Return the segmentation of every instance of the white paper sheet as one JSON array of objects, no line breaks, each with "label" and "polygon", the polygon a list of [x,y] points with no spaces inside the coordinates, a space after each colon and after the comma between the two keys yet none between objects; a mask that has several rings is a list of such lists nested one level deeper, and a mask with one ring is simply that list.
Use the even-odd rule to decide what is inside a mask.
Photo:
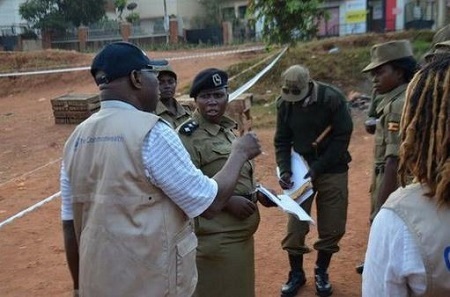
[{"label": "white paper sheet", "polygon": [[[291,189],[283,190],[283,193],[293,199],[299,204],[303,203],[307,199],[312,196],[314,192],[312,183],[309,177],[305,179],[304,176],[308,173],[309,169],[306,161],[297,153],[293,151],[291,157],[291,169],[292,173],[291,180],[293,182],[293,186]],[[304,193],[299,196],[298,191],[303,187],[305,187]],[[279,169],[277,166],[277,173],[278,179],[280,176]]]},{"label": "white paper sheet", "polygon": [[308,222],[311,224],[315,224],[314,220],[307,214],[299,204],[288,196],[283,194],[278,196],[274,195],[269,191],[265,188],[260,185],[256,189],[267,197],[272,201],[280,208],[284,211],[291,214],[295,215],[299,220]]}]

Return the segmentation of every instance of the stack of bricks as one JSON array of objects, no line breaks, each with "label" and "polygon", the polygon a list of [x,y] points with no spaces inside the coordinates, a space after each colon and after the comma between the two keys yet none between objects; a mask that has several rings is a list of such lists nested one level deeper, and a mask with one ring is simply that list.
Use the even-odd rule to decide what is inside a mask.
[{"label": "stack of bricks", "polygon": [[96,112],[100,109],[100,102],[99,95],[95,94],[66,94],[51,100],[52,107],[55,120],[55,124],[78,124],[85,120],[91,115]]}]

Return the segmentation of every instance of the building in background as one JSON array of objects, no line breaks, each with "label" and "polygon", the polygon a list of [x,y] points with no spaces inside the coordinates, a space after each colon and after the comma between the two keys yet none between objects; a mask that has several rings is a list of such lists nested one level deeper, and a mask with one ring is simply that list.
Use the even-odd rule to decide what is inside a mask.
[{"label": "building in background", "polygon": [[379,32],[398,31],[406,29],[437,29],[447,24],[450,19],[450,0],[339,0],[325,0],[323,6],[328,11],[329,19],[320,23],[319,36],[339,36],[369,32]]},{"label": "building in background", "polygon": [[0,29],[1,35],[10,35],[21,34],[25,29],[28,25],[26,21],[22,19],[19,13],[19,7],[21,3],[25,2],[25,0],[0,0]]},{"label": "building in background", "polygon": [[[126,39],[143,45],[155,43],[183,42],[220,44],[234,42],[240,42],[258,39],[260,35],[262,22],[247,15],[248,0],[128,0],[127,6],[124,10],[120,19],[115,7],[114,0],[106,0],[106,13],[107,19],[89,26],[86,35],[86,47],[93,49],[97,48],[105,43],[123,39],[124,34],[121,25],[122,21],[129,20],[132,24]],[[449,19],[449,10],[450,0],[325,0],[323,6],[328,13],[329,18],[320,22],[318,37],[340,36],[370,32],[380,32],[395,31],[407,29],[437,29],[447,24]],[[11,44],[18,41],[12,37],[22,35],[30,26],[19,16],[19,5],[27,0],[0,0],[0,44],[4,49],[17,48]],[[71,28],[62,36],[52,36],[50,46],[65,49],[80,49],[79,42],[79,28]]]}]

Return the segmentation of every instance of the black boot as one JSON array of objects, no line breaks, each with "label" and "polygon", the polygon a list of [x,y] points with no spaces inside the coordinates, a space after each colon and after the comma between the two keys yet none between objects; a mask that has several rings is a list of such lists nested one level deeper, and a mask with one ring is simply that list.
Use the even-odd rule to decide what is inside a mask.
[{"label": "black boot", "polygon": [[321,297],[326,297],[332,295],[332,287],[329,281],[329,277],[327,271],[331,258],[332,254],[327,252],[319,251],[316,263],[316,267],[314,271],[315,273],[315,278],[316,294]]},{"label": "black boot", "polygon": [[292,297],[296,295],[298,291],[306,282],[305,274],[303,270],[303,255],[289,255],[289,260],[291,271],[290,269],[288,281],[282,286],[281,293],[281,297]]}]

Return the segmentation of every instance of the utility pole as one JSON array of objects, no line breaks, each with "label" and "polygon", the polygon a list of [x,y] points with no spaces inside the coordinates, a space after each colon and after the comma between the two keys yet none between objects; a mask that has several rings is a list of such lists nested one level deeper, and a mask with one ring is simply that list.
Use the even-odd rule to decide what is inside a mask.
[{"label": "utility pole", "polygon": [[167,11],[167,7],[166,0],[163,0],[164,6],[164,27],[166,35],[166,44],[169,44],[169,20]]},{"label": "utility pole", "polygon": [[438,29],[446,25],[447,9],[446,0],[438,0],[437,7],[437,12],[436,29]]}]

